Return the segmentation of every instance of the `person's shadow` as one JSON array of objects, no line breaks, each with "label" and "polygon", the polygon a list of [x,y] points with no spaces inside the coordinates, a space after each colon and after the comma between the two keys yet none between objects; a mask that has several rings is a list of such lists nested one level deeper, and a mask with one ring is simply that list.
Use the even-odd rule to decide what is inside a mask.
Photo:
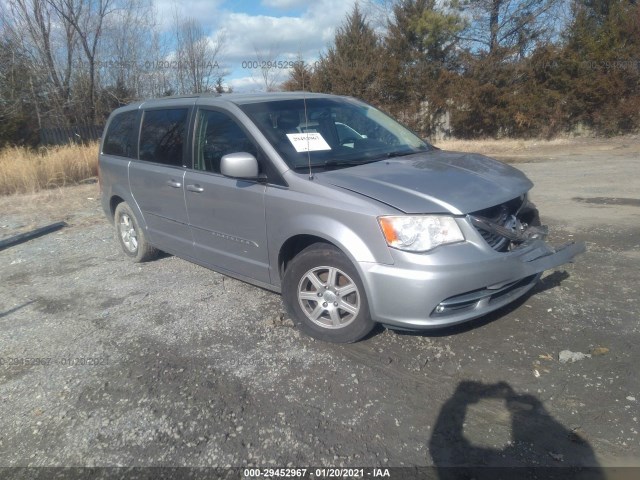
[{"label": "person's shadow", "polygon": [[481,479],[486,478],[496,479],[531,478],[574,478],[594,480],[606,478],[591,447],[579,434],[566,428],[553,418],[535,396],[528,394],[517,394],[507,382],[488,384],[464,380],[458,386],[453,396],[442,406],[430,439],[430,453],[440,479],[467,478]]}]

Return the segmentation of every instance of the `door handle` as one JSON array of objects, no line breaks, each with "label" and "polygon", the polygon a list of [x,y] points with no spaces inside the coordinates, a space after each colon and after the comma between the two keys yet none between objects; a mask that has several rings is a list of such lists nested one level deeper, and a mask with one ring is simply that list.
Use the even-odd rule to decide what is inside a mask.
[{"label": "door handle", "polygon": [[182,183],[174,180],[170,180],[166,182],[168,186],[175,188],[179,188],[182,187]]},{"label": "door handle", "polygon": [[197,193],[200,193],[204,191],[204,188],[197,184],[190,184],[186,186],[186,189],[189,191]]}]

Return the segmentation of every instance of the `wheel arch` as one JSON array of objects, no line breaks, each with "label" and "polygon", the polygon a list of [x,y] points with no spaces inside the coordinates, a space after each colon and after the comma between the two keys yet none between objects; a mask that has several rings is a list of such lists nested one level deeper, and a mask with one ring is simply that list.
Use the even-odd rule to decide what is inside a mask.
[{"label": "wheel arch", "polygon": [[[277,251],[277,262],[278,284],[282,281],[287,264],[299,253],[311,244],[319,242],[331,245],[341,251],[351,262],[362,277],[362,273],[359,262],[375,262],[392,263],[391,257],[376,258],[375,249],[348,226],[328,219],[307,218],[305,222],[309,225],[322,225],[326,227],[323,231],[307,228],[300,232],[293,233],[285,237],[283,241],[279,242],[280,247]],[[387,250],[384,254],[389,255]]]},{"label": "wheel arch", "polygon": [[[309,335],[320,340],[341,343],[350,343],[360,340],[370,333],[375,326],[375,322],[371,317],[369,306],[367,286],[362,277],[359,264],[337,244],[322,236],[307,234],[299,234],[291,237],[283,244],[279,260],[283,279],[283,301],[288,313],[296,326]],[[308,286],[302,286],[302,280],[306,278],[305,272],[310,268],[318,268],[324,272],[331,268],[326,265],[331,266],[354,284],[356,288],[345,293],[345,297],[334,288],[345,285],[336,274],[329,287],[330,276],[320,282],[327,282],[324,289],[313,290],[313,299],[303,302],[300,298],[299,289],[307,290]],[[325,246],[332,251],[332,255],[326,255]],[[287,261],[291,262],[291,267],[286,269]],[[345,302],[350,304],[352,308],[345,308]],[[325,299],[317,299],[324,292]],[[301,251],[305,251],[304,256],[297,256]],[[356,296],[348,300],[354,291]],[[340,311],[347,312],[346,316],[341,315]],[[317,245],[312,249],[308,249],[312,245]],[[323,313],[317,314],[319,308]],[[324,320],[320,319],[318,315],[322,316]],[[326,325],[328,321],[331,326]]]},{"label": "wheel arch", "polygon": [[131,208],[141,229],[147,230],[147,225],[144,216],[140,210],[138,205],[134,198],[125,191],[120,191],[114,190],[109,198],[109,211],[110,213],[109,220],[114,223],[115,210],[120,203],[125,203]]},{"label": "wheel arch", "polygon": [[282,280],[284,273],[289,262],[296,256],[306,248],[315,243],[325,243],[333,246],[341,250],[339,246],[327,239],[313,234],[297,234],[287,239],[280,248],[278,256],[278,271],[280,280]]},{"label": "wheel arch", "polygon": [[111,219],[113,221],[115,214],[116,207],[121,203],[126,201],[123,198],[118,195],[112,195],[109,202]]}]

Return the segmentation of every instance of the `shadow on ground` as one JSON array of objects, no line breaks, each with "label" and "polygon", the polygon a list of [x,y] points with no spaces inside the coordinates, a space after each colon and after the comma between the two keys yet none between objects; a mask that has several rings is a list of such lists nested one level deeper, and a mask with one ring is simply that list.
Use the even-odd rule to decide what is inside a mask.
[{"label": "shadow on ground", "polygon": [[576,478],[593,480],[605,478],[590,444],[574,431],[569,430],[552,417],[538,398],[530,394],[519,394],[506,382],[487,384],[471,381],[461,381],[451,398],[444,403],[439,413],[429,444],[430,453],[440,479],[467,478],[523,478],[522,474],[533,467],[542,478]]}]

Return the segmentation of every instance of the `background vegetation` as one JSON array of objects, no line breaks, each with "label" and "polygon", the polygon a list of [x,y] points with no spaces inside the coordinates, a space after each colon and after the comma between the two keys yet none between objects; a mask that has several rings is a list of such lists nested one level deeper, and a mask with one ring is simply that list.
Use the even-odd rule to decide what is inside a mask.
[{"label": "background vegetation", "polygon": [[360,97],[390,112],[426,137],[444,132],[459,138],[497,137],[553,137],[560,134],[585,131],[601,135],[611,135],[637,131],[640,125],[640,5],[634,0],[472,0],[445,2],[433,0],[402,0],[394,3],[383,29],[376,29],[357,5],[345,20],[328,50],[313,67],[301,63],[284,85],[285,89],[336,93]]},{"label": "background vegetation", "polygon": [[8,147],[0,151],[0,195],[32,193],[51,188],[77,184],[97,176],[98,146],[95,142],[84,145],[67,145],[45,148],[34,149],[25,147]]},{"label": "background vegetation", "polygon": [[[421,134],[430,137],[449,135],[459,138],[547,137],[576,132],[610,135],[637,131],[640,125],[640,5],[634,0],[362,0],[349,15],[317,62],[302,58],[283,85],[275,84],[276,71],[262,71],[264,88],[329,92],[360,97],[398,117]],[[225,92],[222,52],[227,39],[220,35],[212,41],[196,19],[175,16],[170,44],[159,33],[151,0],[4,0],[0,2],[0,148],[4,145],[38,145],[42,128],[103,125],[110,111],[135,99],[207,91]],[[149,61],[150,52],[164,63]]]}]

